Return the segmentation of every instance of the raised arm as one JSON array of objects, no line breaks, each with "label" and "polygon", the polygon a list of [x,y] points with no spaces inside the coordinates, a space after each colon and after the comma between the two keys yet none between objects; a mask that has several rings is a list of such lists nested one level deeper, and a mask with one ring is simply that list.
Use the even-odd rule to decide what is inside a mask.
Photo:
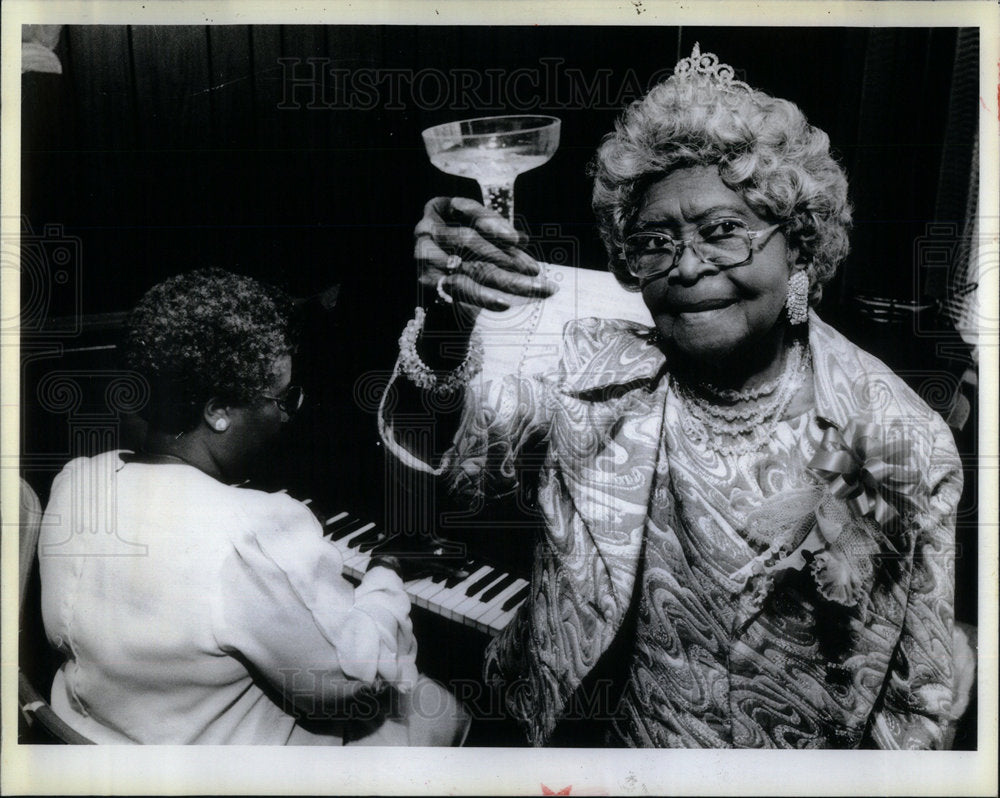
[{"label": "raised arm", "polygon": [[540,275],[540,266],[522,248],[527,240],[497,213],[470,199],[438,197],[427,202],[423,217],[416,227],[414,251],[423,302],[400,338],[400,353],[393,379],[384,396],[380,413],[380,430],[390,449],[409,465],[423,471],[438,472],[442,454],[451,447],[460,423],[466,387],[476,377],[482,354],[472,334],[480,309],[504,310],[524,298],[551,296],[558,286]]}]

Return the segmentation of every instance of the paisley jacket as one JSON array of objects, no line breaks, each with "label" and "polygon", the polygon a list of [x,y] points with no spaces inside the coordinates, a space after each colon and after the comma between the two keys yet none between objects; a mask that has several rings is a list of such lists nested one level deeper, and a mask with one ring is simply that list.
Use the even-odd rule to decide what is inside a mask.
[{"label": "paisley jacket", "polygon": [[[630,606],[641,567],[645,529],[668,384],[665,357],[650,341],[649,329],[630,322],[602,319],[570,321],[564,330],[562,358],[557,373],[528,379],[511,376],[470,386],[460,429],[436,472],[444,474],[453,490],[474,496],[499,495],[517,487],[520,454],[544,444],[537,499],[547,527],[536,552],[530,597],[514,620],[489,647],[485,669],[487,680],[502,689],[508,709],[524,726],[532,744],[546,743],[575,691],[613,641]],[[848,651],[835,661],[820,655],[823,630],[817,620],[815,595],[807,600],[792,589],[782,601],[740,602],[729,658],[731,673],[787,703],[770,719],[752,718],[764,727],[748,744],[774,746],[936,748],[951,717],[954,513],[962,489],[961,465],[949,430],[940,417],[888,368],[811,314],[808,326],[817,416],[840,429],[863,417],[883,429],[903,430],[915,484],[909,486],[905,519],[884,531],[893,544],[878,554],[867,590],[866,612],[853,612],[848,620]],[[773,727],[788,723],[790,715],[809,728],[800,734],[783,734]],[[414,464],[384,426],[389,449]]]}]

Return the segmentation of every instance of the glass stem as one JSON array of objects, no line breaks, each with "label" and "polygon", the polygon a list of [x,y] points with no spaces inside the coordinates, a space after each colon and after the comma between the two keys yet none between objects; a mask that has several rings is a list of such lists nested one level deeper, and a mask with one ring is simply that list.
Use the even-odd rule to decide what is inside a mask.
[{"label": "glass stem", "polygon": [[513,227],[514,221],[514,180],[505,183],[489,184],[480,182],[484,205],[492,209],[508,220]]}]

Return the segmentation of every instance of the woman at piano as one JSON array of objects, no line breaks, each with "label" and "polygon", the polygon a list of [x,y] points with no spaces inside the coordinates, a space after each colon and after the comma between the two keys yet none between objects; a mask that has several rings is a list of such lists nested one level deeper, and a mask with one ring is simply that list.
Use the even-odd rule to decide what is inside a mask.
[{"label": "woman at piano", "polygon": [[49,641],[66,657],[52,685],[51,704],[58,715],[80,733],[98,743],[319,745],[324,744],[448,745],[461,743],[470,720],[448,692],[417,673],[409,601],[391,561],[376,559],[356,588],[342,576],[342,558],[307,507],[283,493],[268,493],[238,486],[303,400],[302,392],[291,383],[293,340],[291,303],[282,293],[248,278],[211,268],[177,276],[151,288],[128,318],[125,348],[128,367],[141,376],[150,393],[143,412],[149,428],[141,451],[112,451],[71,461],[54,481],[39,543],[44,623]]},{"label": "woman at piano", "polygon": [[[617,694],[602,732],[603,744],[659,747],[938,748],[953,718],[953,535],[963,476],[951,434],[941,418],[883,364],[855,346],[811,311],[848,250],[849,208],[845,173],[830,153],[828,136],[808,123],[798,106],[735,81],[732,68],[696,50],[667,79],[627,109],[593,160],[593,205],[612,269],[624,290],[641,292],[654,326],[603,318],[576,319],[564,329],[560,366],[549,374],[478,379],[483,350],[473,326],[479,309],[504,310],[523,297],[549,297],[554,291],[507,222],[471,200],[436,198],[416,228],[415,254],[427,302],[405,329],[386,408],[437,413],[439,439],[432,450],[386,412],[380,418],[383,440],[410,467],[439,475],[458,494],[481,497],[518,490],[518,481],[534,473],[544,530],[536,547],[530,597],[487,651],[486,674],[534,745],[550,744],[573,707],[595,707],[600,678],[620,667]],[[545,448],[542,468],[524,471],[520,454]]]}]

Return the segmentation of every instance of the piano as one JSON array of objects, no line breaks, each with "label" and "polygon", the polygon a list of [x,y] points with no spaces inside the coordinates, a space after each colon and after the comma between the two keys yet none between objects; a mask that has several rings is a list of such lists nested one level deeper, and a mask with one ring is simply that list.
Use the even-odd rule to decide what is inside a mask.
[{"label": "piano", "polygon": [[[481,561],[473,559],[452,570],[441,569],[433,574],[405,582],[404,587],[413,604],[443,618],[490,635],[496,635],[512,620],[518,608],[528,597],[530,584],[527,580]],[[356,582],[363,577],[376,547],[388,542],[391,536],[376,525],[342,510],[325,520],[325,536],[340,550],[344,560],[344,575]]]}]

